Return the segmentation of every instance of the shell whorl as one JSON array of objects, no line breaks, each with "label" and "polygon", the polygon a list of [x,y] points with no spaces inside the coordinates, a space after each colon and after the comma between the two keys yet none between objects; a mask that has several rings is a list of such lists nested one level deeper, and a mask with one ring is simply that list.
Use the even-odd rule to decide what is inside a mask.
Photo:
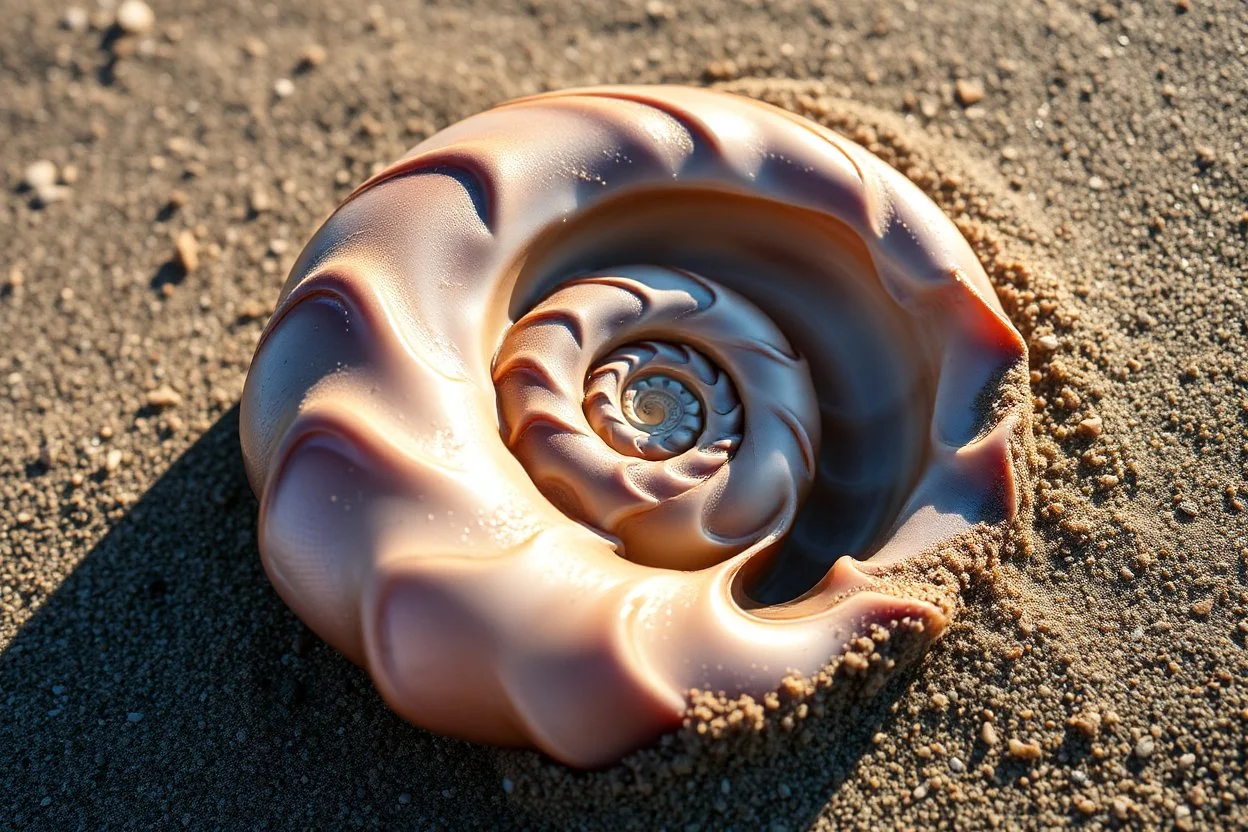
[{"label": "shell whorl", "polygon": [[671,342],[639,342],[616,349],[592,369],[586,382],[585,415],[592,428],[613,450],[648,460],[668,459],[696,448],[725,458],[733,453],[741,441],[742,407],[730,378],[710,360],[689,346]]},{"label": "shell whorl", "polygon": [[813,477],[819,427],[818,405],[806,366],[767,317],[741,296],[686,272],[658,267],[622,267],[608,275],[586,276],[565,283],[511,328],[495,360],[494,373],[504,438],[538,488],[565,512],[621,542],[620,555],[647,565],[681,569],[704,568],[785,532]]},{"label": "shell whorl", "polygon": [[[705,427],[702,401],[681,378],[659,372],[638,375],[630,366],[639,360],[646,362],[673,349],[665,344],[645,344],[612,356],[606,366],[595,370],[591,382],[596,389],[593,402],[585,402],[591,423],[598,434],[614,449],[627,453],[631,450],[646,459],[665,459],[692,449]],[[729,452],[740,439],[735,433],[715,439],[710,446]],[[612,378],[618,382],[621,376],[629,378],[617,400],[610,393]],[[740,423],[740,404],[732,400],[726,413],[733,415],[733,423]],[[710,381],[718,381],[717,387],[726,389],[730,383],[720,371]],[[652,359],[637,359],[637,351],[650,350]],[[684,350],[685,358],[675,363],[690,364],[689,350]]]},{"label": "shell whorl", "polygon": [[260,545],[265,568],[278,593],[313,630],[368,671],[391,707],[414,723],[469,739],[537,747],[573,765],[604,765],[681,723],[689,689],[763,696],[791,672],[814,673],[872,624],[911,619],[936,636],[947,613],[890,578],[919,556],[939,551],[972,527],[1005,525],[1016,514],[1015,443],[1028,416],[1025,346],[1004,316],[982,267],[950,221],[908,181],[853,142],[786,112],[712,90],[660,88],[590,88],[507,103],[440,131],[358,188],[313,237],[297,261],[259,345],[244,389],[240,429],[248,475],[261,500]]}]

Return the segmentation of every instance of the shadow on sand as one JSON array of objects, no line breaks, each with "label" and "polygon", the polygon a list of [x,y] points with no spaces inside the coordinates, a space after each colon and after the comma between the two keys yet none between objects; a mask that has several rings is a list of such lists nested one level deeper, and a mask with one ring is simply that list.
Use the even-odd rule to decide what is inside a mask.
[{"label": "shadow on sand", "polygon": [[118,521],[0,655],[0,829],[89,829],[454,827],[464,799],[478,804],[474,817],[509,818],[490,752],[464,743],[438,738],[397,720],[384,706],[363,674],[307,632],[271,590],[261,568],[254,538],[257,506],[243,474],[235,406],[177,460],[122,520]]}]

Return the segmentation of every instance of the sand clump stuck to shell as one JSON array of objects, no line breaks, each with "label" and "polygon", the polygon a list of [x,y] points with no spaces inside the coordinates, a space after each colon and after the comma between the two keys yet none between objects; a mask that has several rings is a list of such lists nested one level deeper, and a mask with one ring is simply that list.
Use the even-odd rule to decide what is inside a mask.
[{"label": "sand clump stuck to shell", "polygon": [[[97,48],[109,26],[92,5],[61,29],[62,8],[20,0],[1,39],[10,196],[2,206],[11,242],[0,265],[3,505],[0,519],[0,817],[24,829],[147,826],[410,827],[763,828],[1234,828],[1245,821],[1246,636],[1245,299],[1245,80],[1231,61],[1248,23],[1235,4],[874,4],[730,6],[563,4],[453,8],[305,4],[278,34],[262,6],[220,15],[153,2],[155,27],[123,48]],[[701,752],[680,760],[697,727],[610,772],[574,776],[527,752],[497,752],[434,737],[397,722],[358,673],[307,633],[268,588],[256,563],[254,508],[237,456],[236,403],[255,341],[294,252],[273,253],[269,240],[299,241],[356,182],[431,132],[508,97],[590,82],[733,81],[743,86],[846,132],[908,174],[962,224],[1030,347],[1037,482],[1031,540],[969,576],[956,622],[913,673],[893,677],[843,734],[824,736],[830,720],[795,717],[793,731],[752,724],[724,746],[745,750],[739,763]],[[66,200],[35,205],[19,184],[25,164],[42,159],[79,171]],[[201,242],[196,272],[153,281],[183,227]],[[313,72],[296,71],[306,44],[323,43],[329,58]],[[979,79],[984,96],[969,106],[956,99],[958,79]],[[735,720],[710,703],[691,724]],[[269,196],[263,212],[247,208],[253,186]],[[290,97],[273,96],[275,80],[295,80]],[[817,86],[764,79],[819,78]]]}]

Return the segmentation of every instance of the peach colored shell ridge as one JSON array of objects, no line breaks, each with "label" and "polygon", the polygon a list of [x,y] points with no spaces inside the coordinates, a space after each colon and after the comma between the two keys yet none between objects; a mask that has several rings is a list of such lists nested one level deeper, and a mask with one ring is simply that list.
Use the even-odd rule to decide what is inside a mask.
[{"label": "peach colored shell ridge", "polygon": [[605,765],[680,724],[690,689],[762,696],[792,672],[815,673],[869,626],[910,618],[935,637],[947,622],[937,605],[887,589],[883,578],[978,524],[1006,523],[1017,512],[1010,443],[1026,402],[994,407],[1007,372],[1027,365],[1024,343],[1005,318],[983,269],[948,218],[907,180],[856,144],[786,111],[720,92],[674,87],[613,87],[546,94],[505,104],[446,128],[358,188],[313,236],[295,265],[256,352],[242,399],[241,434],[248,476],[261,501],[260,546],[266,571],[281,597],[322,639],[367,669],[384,698],[402,717],[429,729],[477,741],[536,747],[573,766]]}]

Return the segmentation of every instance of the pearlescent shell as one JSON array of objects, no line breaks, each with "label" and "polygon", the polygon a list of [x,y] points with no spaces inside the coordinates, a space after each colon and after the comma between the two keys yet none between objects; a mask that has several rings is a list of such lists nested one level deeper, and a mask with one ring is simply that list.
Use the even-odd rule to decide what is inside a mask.
[{"label": "pearlescent shell", "polygon": [[[947,616],[930,601],[900,595],[888,576],[978,524],[1004,524],[1014,518],[1018,491],[1011,451],[1030,399],[1002,390],[1026,368],[1025,344],[1003,315],[984,271],[949,219],[908,181],[856,144],[790,113],[724,93],[674,87],[618,87],[554,93],[511,102],[448,127],[366,182],[323,224],[296,262],[256,353],[243,395],[241,429],[248,477],[261,500],[260,545],[266,571],[283,600],[322,638],[368,670],[384,698],[401,716],[430,729],[474,740],[536,747],[573,766],[605,765],[679,724],[690,688],[761,696],[791,671],[814,673],[870,625],[909,617],[937,636]],[[543,301],[606,280],[635,282],[641,305],[665,292],[720,292],[760,311],[757,342],[793,365],[766,398],[711,332],[668,323],[628,340],[692,345],[733,382],[744,406],[735,440],[712,440],[630,462],[670,466],[703,452],[703,468],[668,468],[689,491],[638,508],[589,522],[561,510],[506,438],[503,358]],[[585,378],[552,377],[518,406],[521,414],[549,394],[594,454],[618,454],[585,419]],[[596,496],[585,482],[565,483],[564,509]],[[649,541],[645,564],[630,558],[628,540]],[[591,313],[605,296],[590,292],[572,306]],[[699,509],[682,513],[668,507],[695,498]],[[544,356],[540,337],[522,349]],[[671,274],[696,281],[671,289]],[[568,366],[608,359],[588,354]]]}]

